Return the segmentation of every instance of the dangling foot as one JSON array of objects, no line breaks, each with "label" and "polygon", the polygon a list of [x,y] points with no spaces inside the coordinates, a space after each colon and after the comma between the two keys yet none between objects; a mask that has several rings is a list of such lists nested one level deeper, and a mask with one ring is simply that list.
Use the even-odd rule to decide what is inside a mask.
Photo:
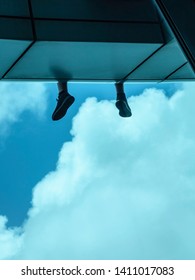
[{"label": "dangling foot", "polygon": [[119,115],[122,117],[131,117],[132,115],[131,110],[127,102],[128,101],[122,100],[117,100],[117,102],[115,104],[117,108],[119,111]]},{"label": "dangling foot", "polygon": [[52,120],[55,121],[56,121],[64,117],[69,107],[74,103],[75,99],[75,98],[68,93],[69,92],[63,91],[61,93],[60,91],[57,101],[57,105],[52,115]]},{"label": "dangling foot", "polygon": [[131,117],[132,115],[131,110],[128,104],[125,93],[124,94],[123,84],[121,83],[115,83],[115,85],[117,92],[117,100],[115,104],[115,105],[119,111],[119,115],[122,117]]}]

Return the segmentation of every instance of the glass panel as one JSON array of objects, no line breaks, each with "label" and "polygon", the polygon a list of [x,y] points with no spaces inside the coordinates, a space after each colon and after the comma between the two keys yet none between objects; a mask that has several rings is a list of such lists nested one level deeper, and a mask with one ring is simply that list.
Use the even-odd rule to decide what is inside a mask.
[{"label": "glass panel", "polygon": [[119,79],[126,75],[144,59],[160,46],[157,44],[134,44],[110,43],[64,42],[37,42],[6,77],[7,78],[19,78],[50,79],[62,78],[81,79],[87,80],[94,79]]},{"label": "glass panel", "polygon": [[31,20],[29,19],[4,18],[0,18],[0,27],[1,25],[0,32],[0,39],[7,39],[26,40],[31,40],[33,39],[32,30]]},{"label": "glass panel", "polygon": [[113,42],[136,43],[163,43],[163,39],[160,26],[159,24],[132,23],[121,23],[113,22],[115,23],[105,22],[94,22],[72,21],[43,20],[35,20],[35,25],[36,29],[37,39],[43,41],[71,41],[94,42]]},{"label": "glass panel", "polygon": [[180,69],[168,78],[168,80],[181,79],[195,79],[195,74],[189,64],[184,65],[181,69]]},{"label": "glass panel", "polygon": [[166,45],[148,60],[129,76],[129,80],[135,79],[148,80],[162,80],[179,67],[186,62],[186,59],[178,46],[176,42],[172,41],[172,42]]},{"label": "glass panel", "polygon": [[0,40],[0,76],[2,77],[4,74],[13,64],[18,58],[25,50],[29,45],[30,43],[30,41],[26,41],[8,40]]},{"label": "glass panel", "polygon": [[151,1],[145,0],[134,1],[120,0],[111,0],[107,1],[103,0],[96,0],[92,1],[86,0],[46,0],[42,1],[38,0],[32,0],[33,11],[34,17],[47,18],[78,19],[92,20],[119,21],[152,21],[157,22],[158,20],[157,16]]},{"label": "glass panel", "polygon": [[25,16],[29,17],[29,13],[28,2],[27,0],[0,0],[0,16],[16,16],[21,17]]}]

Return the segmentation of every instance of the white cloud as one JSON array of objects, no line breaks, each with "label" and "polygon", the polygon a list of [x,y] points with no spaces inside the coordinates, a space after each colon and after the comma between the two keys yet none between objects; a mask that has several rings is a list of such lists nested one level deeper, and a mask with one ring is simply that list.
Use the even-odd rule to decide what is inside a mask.
[{"label": "white cloud", "polygon": [[167,99],[163,92],[155,89],[146,89],[142,95],[128,99],[133,112],[132,118],[124,119],[119,117],[113,103],[107,101],[97,102],[95,98],[88,99],[82,106],[78,114],[74,119],[72,131],[74,141],[64,144],[60,152],[56,170],[50,173],[36,185],[33,192],[32,207],[29,212],[29,217],[23,227],[24,234],[17,252],[13,251],[12,257],[26,259],[191,259],[195,258],[195,174],[194,170],[195,162],[195,135],[194,124],[195,112],[194,108],[195,100],[194,90],[195,83],[184,85],[184,89],[176,93],[171,99]]},{"label": "white cloud", "polygon": [[43,83],[39,83],[25,82],[26,83],[17,82],[13,83],[1,82],[0,85],[0,132],[1,134],[6,132],[10,125],[16,122],[20,119],[20,115],[25,111],[30,111],[38,117],[43,116],[47,106],[47,96],[45,92],[45,87]]},{"label": "white cloud", "polygon": [[19,228],[9,229],[6,228],[7,218],[4,216],[0,216],[0,259],[8,259],[17,253],[21,245],[22,238],[22,234],[20,229]]}]

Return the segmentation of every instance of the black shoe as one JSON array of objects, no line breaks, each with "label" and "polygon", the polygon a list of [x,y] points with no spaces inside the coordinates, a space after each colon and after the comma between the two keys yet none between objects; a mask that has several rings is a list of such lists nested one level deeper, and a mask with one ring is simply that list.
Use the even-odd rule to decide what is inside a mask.
[{"label": "black shoe", "polygon": [[115,83],[116,90],[117,94],[117,100],[115,104],[117,108],[119,111],[119,115],[122,117],[131,117],[132,115],[131,110],[128,104],[124,90],[124,84],[121,82],[117,83],[119,82]]},{"label": "black shoe", "polygon": [[52,120],[55,121],[60,119],[64,117],[69,107],[74,103],[75,99],[75,98],[68,93],[63,91],[59,93],[59,96],[57,100],[57,105],[52,115]]},{"label": "black shoe", "polygon": [[119,115],[122,117],[131,117],[132,115],[131,110],[127,102],[127,100],[124,100],[120,99],[122,100],[117,100],[115,104],[117,108],[119,111]]}]

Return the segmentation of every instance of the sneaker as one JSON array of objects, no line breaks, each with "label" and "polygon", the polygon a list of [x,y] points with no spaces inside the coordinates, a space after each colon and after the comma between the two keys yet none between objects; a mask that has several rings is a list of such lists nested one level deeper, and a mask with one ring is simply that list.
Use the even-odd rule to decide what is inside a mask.
[{"label": "sneaker", "polygon": [[74,103],[75,99],[75,98],[68,93],[63,91],[61,93],[60,91],[57,101],[57,105],[52,115],[52,120],[55,121],[60,119],[64,117],[69,107]]},{"label": "sneaker", "polygon": [[124,83],[120,82],[119,82],[115,83],[115,84],[117,95],[117,100],[115,104],[117,108],[119,111],[119,115],[122,117],[131,117],[132,115],[131,110],[128,104],[124,90]]},{"label": "sneaker", "polygon": [[122,117],[131,117],[132,115],[131,110],[127,102],[127,100],[117,100],[115,104],[117,108],[119,111],[119,115]]}]

